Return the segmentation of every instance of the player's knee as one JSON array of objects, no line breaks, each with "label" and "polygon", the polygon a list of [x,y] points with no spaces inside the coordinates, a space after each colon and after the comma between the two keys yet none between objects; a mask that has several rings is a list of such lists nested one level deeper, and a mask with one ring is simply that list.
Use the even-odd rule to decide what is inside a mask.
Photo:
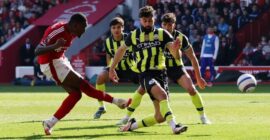
[{"label": "player's knee", "polygon": [[76,93],[74,93],[74,97],[78,102],[81,98],[82,96],[82,93],[80,92]]},{"label": "player's knee", "polygon": [[164,100],[168,98],[167,93],[164,91],[160,92],[163,93],[159,95],[159,99],[157,100],[161,101]]},{"label": "player's knee", "polygon": [[104,76],[102,75],[98,75],[96,82],[96,84],[101,85],[99,84],[104,84]]},{"label": "player's knee", "polygon": [[191,87],[190,86],[187,90],[189,94],[189,95],[194,96],[197,92],[195,88]]},{"label": "player's knee", "polygon": [[140,88],[137,90],[139,94],[144,95],[145,94],[145,90],[142,88]]}]

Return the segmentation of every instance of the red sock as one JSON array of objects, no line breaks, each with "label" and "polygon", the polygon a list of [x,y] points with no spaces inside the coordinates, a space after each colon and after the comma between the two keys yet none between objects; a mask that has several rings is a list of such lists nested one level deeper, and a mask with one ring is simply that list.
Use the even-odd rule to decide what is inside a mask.
[{"label": "red sock", "polygon": [[54,115],[58,120],[60,120],[70,112],[75,105],[81,98],[81,93],[77,92],[71,92],[73,93],[69,93],[69,97],[68,95],[65,100],[64,100],[59,108]]},{"label": "red sock", "polygon": [[104,92],[100,91],[96,89],[92,86],[85,80],[82,80],[81,85],[80,83],[80,87],[81,91],[85,93],[86,95],[99,100],[105,101],[107,102],[112,103],[113,99],[114,98],[110,95]]}]

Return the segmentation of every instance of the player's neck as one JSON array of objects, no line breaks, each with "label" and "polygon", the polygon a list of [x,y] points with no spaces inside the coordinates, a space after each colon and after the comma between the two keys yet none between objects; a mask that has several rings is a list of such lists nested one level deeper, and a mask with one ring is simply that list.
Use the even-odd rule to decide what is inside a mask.
[{"label": "player's neck", "polygon": [[116,41],[118,41],[122,40],[122,33],[121,35],[115,36],[113,36],[113,39]]},{"label": "player's neck", "polygon": [[66,27],[67,31],[71,33],[72,33],[72,31],[70,26],[67,22]]}]

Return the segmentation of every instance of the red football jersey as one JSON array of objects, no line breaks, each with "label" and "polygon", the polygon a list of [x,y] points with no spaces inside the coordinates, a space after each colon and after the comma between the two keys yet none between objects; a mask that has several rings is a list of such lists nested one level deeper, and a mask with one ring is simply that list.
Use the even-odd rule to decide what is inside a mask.
[{"label": "red football jersey", "polygon": [[55,50],[38,56],[38,63],[40,64],[44,64],[52,62],[53,59],[57,59],[63,57],[64,57],[64,53],[69,46],[70,48],[71,43],[75,36],[70,33],[67,29],[67,23],[59,22],[47,28],[42,39],[41,38],[40,45],[41,45],[45,47],[54,44],[58,39],[62,38],[67,41],[66,42],[65,45]]}]

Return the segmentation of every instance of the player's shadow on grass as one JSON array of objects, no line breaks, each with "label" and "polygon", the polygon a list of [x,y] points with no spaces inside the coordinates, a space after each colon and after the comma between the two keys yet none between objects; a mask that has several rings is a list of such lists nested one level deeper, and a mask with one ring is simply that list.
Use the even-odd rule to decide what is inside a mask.
[{"label": "player's shadow on grass", "polygon": [[140,131],[135,131],[137,132],[127,133],[119,133],[105,134],[101,134],[85,135],[69,136],[62,136],[54,135],[50,136],[40,135],[36,135],[21,137],[0,137],[0,139],[6,140],[7,139],[22,139],[26,140],[39,139],[92,139],[105,137],[118,136],[128,136],[133,134],[131,133],[135,133],[139,135],[153,135],[153,133],[149,133]]},{"label": "player's shadow on grass", "polygon": [[186,137],[209,137],[213,135],[206,134],[204,135],[190,135]]},{"label": "player's shadow on grass", "polygon": [[56,136],[58,135],[52,136],[54,135],[50,136],[40,135],[35,135],[23,137],[8,137],[0,138],[1,139],[5,139],[3,140],[10,139],[22,139],[26,140],[39,139],[83,139],[81,138],[86,139],[91,139],[104,137],[115,136],[123,136],[127,135],[123,133],[124,134],[120,133],[122,134],[118,134],[114,133],[116,134],[99,134],[89,135],[85,135],[69,136]]},{"label": "player's shadow on grass", "polygon": [[[60,121],[62,122],[77,121],[117,121],[120,119],[97,119],[99,120],[95,119],[65,119]],[[44,120],[31,120],[33,121],[29,121],[15,122],[16,123],[40,123]]]},{"label": "player's shadow on grass", "polygon": [[100,129],[113,128],[117,128],[117,126],[115,125],[104,125],[100,126],[90,126],[84,127],[86,126],[80,127],[74,127],[60,128],[54,130],[54,131],[58,131],[73,130],[77,130],[90,129],[90,130],[93,129]]}]

